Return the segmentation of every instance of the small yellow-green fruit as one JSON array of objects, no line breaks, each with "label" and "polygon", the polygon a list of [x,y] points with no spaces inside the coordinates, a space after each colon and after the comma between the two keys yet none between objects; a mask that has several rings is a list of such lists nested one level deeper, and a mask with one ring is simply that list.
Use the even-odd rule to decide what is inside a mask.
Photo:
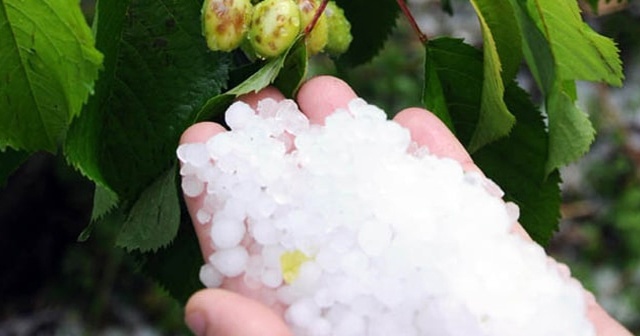
[{"label": "small yellow-green fruit", "polygon": [[[316,54],[324,49],[328,41],[329,31],[329,27],[326,16],[323,12],[312,30],[308,34],[305,41],[308,55],[312,55]],[[316,14],[317,11],[320,4],[320,0],[297,0],[301,15],[302,29],[306,29]]]},{"label": "small yellow-green fruit", "polygon": [[208,46],[211,50],[218,51],[231,51],[237,48],[242,42],[248,32],[253,6],[250,0],[205,0],[202,9],[203,32]]},{"label": "small yellow-green fruit", "polygon": [[328,41],[325,50],[332,55],[338,55],[347,51],[353,38],[351,34],[351,25],[345,16],[343,11],[334,1],[330,1],[327,5],[325,12],[328,22],[329,30]]},{"label": "small yellow-green fruit", "polygon": [[265,0],[255,5],[253,13],[249,33],[249,40],[258,57],[269,58],[277,57],[290,47],[300,32],[301,26],[300,17],[300,13],[296,4],[293,0]]}]

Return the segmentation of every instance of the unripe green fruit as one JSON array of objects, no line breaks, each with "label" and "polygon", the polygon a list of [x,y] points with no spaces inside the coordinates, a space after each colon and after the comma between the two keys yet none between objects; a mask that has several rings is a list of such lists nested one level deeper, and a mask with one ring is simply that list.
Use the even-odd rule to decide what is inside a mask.
[{"label": "unripe green fruit", "polygon": [[294,41],[300,32],[301,26],[300,17],[300,13],[296,4],[293,0],[265,0],[256,5],[253,12],[249,34],[249,39],[254,50],[259,57],[270,58],[275,57],[283,53]]},{"label": "unripe green fruit", "polygon": [[351,29],[351,25],[345,16],[343,11],[334,1],[330,1],[325,10],[325,16],[327,17],[329,29],[328,40],[325,50],[331,54],[338,55],[347,51],[353,38],[350,31]]},{"label": "unripe green fruit", "polygon": [[[326,16],[323,12],[311,31],[306,37],[306,46],[308,55],[312,55],[316,54],[324,49],[328,41],[329,27]],[[302,25],[302,29],[306,29],[313,19],[317,11],[320,4],[320,0],[297,0],[300,11]]]},{"label": "unripe green fruit", "polygon": [[216,51],[230,51],[238,47],[246,36],[248,31],[253,7],[250,0],[205,0],[202,9],[202,14],[203,30],[209,49]]}]

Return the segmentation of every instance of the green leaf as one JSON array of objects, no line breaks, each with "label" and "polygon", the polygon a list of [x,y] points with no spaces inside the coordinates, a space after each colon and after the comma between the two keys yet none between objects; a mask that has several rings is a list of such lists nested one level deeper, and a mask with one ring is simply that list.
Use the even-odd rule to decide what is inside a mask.
[{"label": "green leaf", "polygon": [[236,98],[235,94],[228,93],[224,93],[216,96],[208,100],[196,116],[195,122],[201,122],[211,120],[216,117],[222,115],[226,110],[234,101]]},{"label": "green leaf", "polygon": [[[469,151],[473,152],[485,145],[508,134],[516,119],[508,110],[503,100],[504,88],[503,77],[510,81],[515,75],[520,59],[519,39],[517,33],[517,26],[510,7],[505,5],[506,0],[495,1],[471,0],[473,5],[479,17],[484,41],[484,76],[481,106],[478,124],[469,144]],[[503,52],[499,55],[499,46]],[[504,74],[502,72],[504,64]]]},{"label": "green leaf", "polygon": [[73,122],[70,129],[64,145],[64,153],[69,163],[104,189],[110,189],[101,169],[101,157],[104,153],[99,149],[105,141],[107,131],[103,120],[108,113],[109,105],[112,98],[112,88],[116,81],[116,71],[119,60],[119,53],[126,15],[130,0],[117,0],[115,1],[97,1],[93,25],[93,30],[96,35],[96,47],[104,53],[104,65],[96,85],[95,94],[89,98],[82,117]]},{"label": "green leaf", "polygon": [[237,86],[226,92],[226,94],[232,94],[236,96],[253,92],[257,92],[274,82],[284,64],[287,54],[286,52],[279,56],[269,61],[258,71]]},{"label": "green leaf", "polygon": [[483,69],[482,54],[476,49],[463,43],[460,39],[445,38],[431,39],[426,46],[426,55],[429,59],[426,64],[425,70],[431,72],[426,74],[425,87],[425,106],[447,123],[447,114],[453,125],[453,132],[464,145],[468,146],[478,122],[483,86]]},{"label": "green leaf", "polygon": [[345,15],[351,24],[351,31],[353,40],[347,52],[341,55],[338,59],[338,65],[343,68],[347,69],[367,62],[377,55],[382,48],[387,38],[393,30],[399,12],[399,8],[395,0],[336,0],[337,4],[344,9]]},{"label": "green leaf", "polygon": [[128,214],[116,241],[116,244],[129,250],[137,249],[143,252],[148,251],[154,251],[169,244],[175,238],[180,222],[180,210],[176,179],[176,170],[175,165],[163,174],[143,192]]},{"label": "green leaf", "polygon": [[566,79],[562,77],[559,63],[567,61],[559,61],[557,51],[553,49],[553,41],[547,41],[546,37],[538,27],[527,9],[526,3],[521,0],[510,0],[515,11],[517,19],[523,33],[523,46],[525,58],[534,77],[545,97],[545,108],[548,116],[549,142],[549,155],[546,167],[548,173],[577,159],[587,152],[594,137],[594,130],[586,115],[578,109],[575,103],[577,96],[573,78]]},{"label": "green leaf", "polygon": [[427,45],[425,48],[425,77],[422,101],[426,109],[434,113],[455,135],[455,128],[450,114],[448,110],[446,99],[438,72],[438,67],[436,61],[431,54],[431,48]]},{"label": "green leaf", "polygon": [[8,179],[17,168],[29,157],[29,153],[24,151],[20,151],[8,148],[3,151],[0,151],[0,189],[6,185]]},{"label": "green leaf", "polygon": [[515,16],[519,25],[522,36],[522,42],[523,53],[530,70],[540,89],[544,95],[548,94],[552,88],[556,75],[554,59],[551,49],[547,40],[529,14],[526,7],[526,1],[520,0],[509,0],[515,13]]},{"label": "green leaf", "polygon": [[65,145],[65,153],[70,162],[98,184],[115,192],[125,207],[129,208],[146,189],[174,164],[176,149],[180,135],[193,121],[196,115],[208,98],[219,94],[227,78],[229,63],[229,55],[224,53],[213,53],[208,50],[200,28],[200,4],[195,2],[141,1],[98,1],[96,12],[98,21],[94,27],[98,46],[107,56],[108,60],[97,87],[95,99],[91,100],[82,116],[73,123]]},{"label": "green leaf", "polygon": [[91,221],[93,222],[98,220],[107,214],[117,206],[119,202],[118,196],[112,191],[101,186],[96,183],[94,194],[92,213],[91,217]]},{"label": "green leaf", "polygon": [[[500,72],[503,82],[507,83],[514,79],[519,69],[523,57],[522,52],[521,34],[514,10],[507,0],[472,0],[471,2],[479,18],[484,39],[484,48],[490,47],[496,51],[499,59],[496,63]],[[487,51],[485,51],[485,60],[487,57]]]},{"label": "green leaf", "polygon": [[222,114],[235,99],[238,96],[252,92],[258,92],[272,83],[278,87],[285,96],[289,97],[293,97],[304,77],[307,66],[306,48],[304,43],[304,39],[301,35],[288,50],[280,56],[269,61],[263,67],[237,86],[222,94],[215,96],[207,101],[195,117],[196,122],[210,120]]},{"label": "green leaf", "polygon": [[505,199],[516,203],[520,209],[520,222],[533,239],[542,245],[546,245],[557,227],[560,214],[560,206],[561,202],[559,185],[560,179],[557,169],[547,177],[546,168],[547,154],[549,141],[542,115],[535,107],[526,93],[513,82],[506,87],[505,100],[510,110],[514,112],[517,121],[509,136],[488,145],[474,154],[473,159],[486,175],[502,187],[505,192]]},{"label": "green leaf", "polygon": [[572,162],[584,155],[588,150],[595,137],[595,131],[587,115],[576,106],[575,101],[565,89],[557,88],[552,91],[547,99],[547,110],[550,140],[549,156],[546,169],[549,172],[568,163]]},{"label": "green leaf", "polygon": [[0,0],[0,40],[4,46],[0,49],[0,149],[8,146],[29,151],[42,150],[55,151],[73,118],[79,115],[83,105],[93,89],[93,85],[102,61],[102,55],[94,47],[94,41],[80,8],[78,1],[68,0],[48,0],[34,1]]},{"label": "green leaf", "polygon": [[199,271],[204,262],[191,221],[185,208],[183,207],[181,222],[177,236],[167,247],[161,248],[153,253],[141,253],[135,250],[132,254],[138,260],[141,265],[141,270],[148,275],[162,287],[168,291],[172,296],[184,305],[190,296],[203,287],[199,280]]},{"label": "green leaf", "polygon": [[246,80],[237,86],[227,92],[237,96],[252,92],[257,92],[275,82],[281,74],[284,70],[285,80],[292,81],[286,85],[292,86],[283,90],[283,94],[290,96],[294,94],[295,90],[304,76],[307,63],[306,50],[304,42],[304,36],[300,35],[296,40],[287,50],[287,51],[278,57],[269,61],[268,63]]},{"label": "green leaf", "polygon": [[528,1],[528,9],[530,14],[550,43],[556,64],[559,77],[563,80],[583,80],[609,83],[618,86],[622,85],[622,66],[617,47],[612,40],[595,32],[582,20],[577,1],[538,0]]},{"label": "green leaf", "polygon": [[[112,211],[117,210],[119,203],[118,195],[109,189],[95,182],[95,186],[92,210],[91,219],[89,223],[79,235],[77,239],[79,242],[83,242],[89,239],[95,227],[96,223],[102,223],[106,216],[108,216]],[[110,219],[112,222],[117,216]],[[121,222],[116,224],[121,225]]]},{"label": "green leaf", "polygon": [[273,84],[288,98],[294,98],[306,74],[308,62],[307,51],[304,41],[304,38],[299,38],[293,46],[288,50],[283,66]]}]

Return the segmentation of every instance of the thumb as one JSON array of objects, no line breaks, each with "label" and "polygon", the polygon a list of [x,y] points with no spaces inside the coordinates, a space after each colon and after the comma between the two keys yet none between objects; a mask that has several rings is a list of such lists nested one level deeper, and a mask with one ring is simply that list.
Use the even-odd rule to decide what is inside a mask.
[{"label": "thumb", "polygon": [[258,302],[235,293],[220,289],[204,289],[194,294],[189,300],[185,308],[185,322],[196,336],[255,336],[290,336],[291,332],[280,317],[267,307]]}]

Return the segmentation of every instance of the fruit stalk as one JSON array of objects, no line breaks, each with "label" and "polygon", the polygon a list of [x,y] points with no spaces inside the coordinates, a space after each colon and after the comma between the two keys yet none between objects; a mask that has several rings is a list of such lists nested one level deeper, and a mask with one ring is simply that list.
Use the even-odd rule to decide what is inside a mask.
[{"label": "fruit stalk", "polygon": [[310,23],[305,27],[304,34],[306,35],[310,33],[313,29],[324,11],[329,1],[330,0],[322,0],[322,1],[319,7]]},{"label": "fruit stalk", "polygon": [[426,44],[427,41],[428,43],[428,39],[427,35],[422,32],[410,10],[404,0],[397,0],[397,2],[403,13],[408,20],[413,29],[416,33],[422,44]]}]

